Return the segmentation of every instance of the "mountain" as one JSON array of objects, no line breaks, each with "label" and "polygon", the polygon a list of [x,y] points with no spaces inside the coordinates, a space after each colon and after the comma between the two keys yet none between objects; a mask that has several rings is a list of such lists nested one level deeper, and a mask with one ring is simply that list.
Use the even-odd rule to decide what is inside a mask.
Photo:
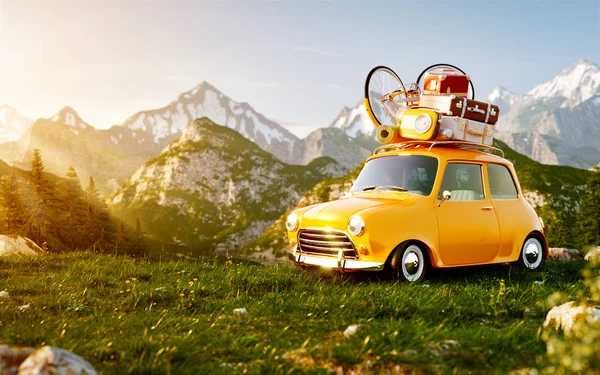
[{"label": "mountain", "polygon": [[191,90],[183,93],[168,105],[158,109],[139,112],[129,117],[121,126],[136,132],[138,139],[144,139],[144,143],[167,144],[179,137],[190,122],[198,118],[207,117],[217,124],[221,124],[237,131],[246,138],[264,148],[274,142],[295,141],[297,137],[277,123],[268,119],[263,115],[252,108],[249,104],[236,102],[225,95],[207,82],[203,82]]},{"label": "mountain", "polygon": [[8,142],[16,140],[21,137],[33,122],[31,119],[18,113],[14,108],[7,105],[0,106],[0,143]]},{"label": "mountain", "polygon": [[130,132],[121,131],[122,142],[115,142],[116,138],[111,136],[110,130],[99,130],[84,122],[76,111],[68,106],[49,119],[40,119],[34,122],[17,141],[0,144],[0,159],[10,164],[27,170],[35,148],[40,149],[44,159],[46,169],[50,172],[60,175],[64,175],[70,166],[73,166],[82,180],[87,180],[91,175],[95,178],[102,193],[107,194],[116,189],[120,180],[129,176],[144,162],[155,155],[150,152],[139,147],[134,141],[134,135]]},{"label": "mountain", "polygon": [[[3,117],[0,117],[0,144],[0,159],[12,164],[26,168],[34,148],[39,148],[48,160],[47,169],[54,173],[63,174],[71,164],[84,179],[91,175],[97,179],[99,187],[104,194],[110,194],[144,162],[158,156],[165,146],[180,137],[187,124],[197,118],[206,116],[216,122],[234,129],[264,149],[273,143],[294,142],[298,140],[292,133],[253,109],[249,104],[234,101],[206,82],[202,82],[197,87],[180,95],[167,106],[157,109],[139,112],[131,116],[122,124],[103,130],[99,130],[84,121],[73,108],[66,106],[51,118],[37,120],[31,129],[25,130],[32,125],[31,120],[20,125],[14,119],[19,117],[7,110],[2,111],[10,118],[8,136],[3,140]],[[11,130],[15,127],[23,130],[19,133]]]},{"label": "mountain", "polygon": [[587,168],[597,164],[600,159],[600,89],[600,67],[585,60],[580,60],[560,73],[554,78],[535,87],[526,94],[512,94],[506,90],[498,94],[496,89],[488,98],[492,103],[499,105],[501,114],[496,127],[496,137],[502,140],[517,151],[545,164],[556,164]]},{"label": "mountain", "polygon": [[375,132],[375,128],[367,113],[364,105],[362,101],[352,108],[344,107],[330,126],[331,127],[341,129],[351,138],[357,138],[361,136],[369,136],[373,139]]},{"label": "mountain", "polygon": [[[566,166],[547,165],[541,164],[513,150],[501,141],[495,141],[494,146],[502,149],[505,153],[505,157],[513,163],[526,199],[532,204],[547,226],[547,235],[551,246],[555,243],[561,226],[573,227],[574,215],[584,197],[587,179],[591,176],[589,171]],[[285,220],[291,209],[278,218],[270,227],[259,236],[244,245],[239,253],[252,257],[280,257],[287,256],[289,249],[285,227]],[[309,190],[300,200],[297,208],[338,199],[348,191],[364,166],[360,165],[344,177],[333,178],[322,181]],[[568,216],[567,222],[560,222],[561,214]]]},{"label": "mountain", "polygon": [[232,129],[217,125],[206,117],[191,122],[179,139],[167,146],[160,155],[144,164],[126,182],[109,200],[109,205],[116,214],[130,223],[139,217],[143,227],[157,239],[191,247],[199,251],[205,251],[220,243],[234,247],[257,236],[284,212],[295,205],[303,194],[315,184],[327,177],[343,174],[343,169],[331,158],[318,158],[306,166],[289,165],[282,162]]},{"label": "mountain", "polygon": [[298,164],[305,165],[309,163],[314,159],[318,157],[327,156],[335,160],[348,170],[353,169],[372,153],[372,151],[377,145],[374,139],[370,144],[367,141],[361,142],[355,138],[351,138],[344,130],[331,127],[318,129],[312,132],[305,138],[289,142],[278,142],[271,145],[266,150],[284,162],[291,164]]},{"label": "mountain", "polygon": [[85,129],[91,127],[90,125],[83,121],[77,112],[72,108],[68,106],[64,106],[59,112],[49,119],[51,122],[68,125],[74,128],[78,128]]}]

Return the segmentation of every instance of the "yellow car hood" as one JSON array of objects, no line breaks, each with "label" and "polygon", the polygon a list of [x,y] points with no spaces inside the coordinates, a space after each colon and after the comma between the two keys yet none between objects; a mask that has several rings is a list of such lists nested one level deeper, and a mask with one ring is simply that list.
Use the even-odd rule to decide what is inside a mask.
[{"label": "yellow car hood", "polygon": [[[336,229],[345,230],[350,217],[356,214],[360,214],[366,222],[368,220],[369,212],[392,207],[404,207],[414,205],[414,198],[410,194],[385,192],[381,193],[376,192],[374,193],[369,193],[364,196],[344,198],[337,200],[312,206],[301,215],[301,226],[305,228],[308,227],[326,227]],[[388,194],[394,194],[391,196],[385,197]]]}]

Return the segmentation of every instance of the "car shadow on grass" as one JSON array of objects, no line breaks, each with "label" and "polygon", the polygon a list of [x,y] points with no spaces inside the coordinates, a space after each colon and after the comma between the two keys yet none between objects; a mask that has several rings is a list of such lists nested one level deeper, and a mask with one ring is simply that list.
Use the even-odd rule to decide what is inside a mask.
[{"label": "car shadow on grass", "polygon": [[[529,271],[516,264],[500,264],[458,267],[441,269],[429,269],[424,280],[420,284],[474,283],[501,280],[510,280],[514,283],[534,283],[555,284],[574,283],[582,280],[581,271],[586,267],[586,262],[581,260],[576,260],[567,262],[547,261],[540,271]],[[308,272],[326,280],[343,280],[350,283],[388,283],[401,282],[393,278],[386,272],[355,272],[341,273],[328,270],[313,269]]]}]

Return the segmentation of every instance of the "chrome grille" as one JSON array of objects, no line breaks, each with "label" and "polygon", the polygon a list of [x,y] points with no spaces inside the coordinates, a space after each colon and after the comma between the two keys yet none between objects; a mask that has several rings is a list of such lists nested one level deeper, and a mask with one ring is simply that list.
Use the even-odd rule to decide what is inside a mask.
[{"label": "chrome grille", "polygon": [[299,232],[299,248],[301,252],[318,255],[333,256],[337,257],[340,249],[342,249],[344,258],[357,258],[357,254],[354,245],[348,236],[344,233],[330,230],[316,229],[304,229]]}]

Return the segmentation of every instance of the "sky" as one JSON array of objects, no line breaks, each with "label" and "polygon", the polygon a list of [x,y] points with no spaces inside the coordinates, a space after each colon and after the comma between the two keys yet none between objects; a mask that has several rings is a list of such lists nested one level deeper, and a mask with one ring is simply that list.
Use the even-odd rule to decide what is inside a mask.
[{"label": "sky", "polygon": [[355,106],[362,98],[365,78],[370,69],[378,65],[390,66],[406,84],[412,82],[425,67],[440,62],[458,65],[472,77],[478,99],[484,99],[494,87],[501,85],[516,93],[526,92],[582,58],[600,63],[600,1],[395,1],[282,1],[272,2],[250,1],[52,1],[0,0],[0,105],[7,103],[31,118],[50,117],[66,105],[73,107],[85,121],[99,128],[119,124],[138,111],[162,107],[205,80],[236,101],[246,102],[268,117],[290,125],[290,130],[303,135],[310,129],[329,125],[344,106]]}]

